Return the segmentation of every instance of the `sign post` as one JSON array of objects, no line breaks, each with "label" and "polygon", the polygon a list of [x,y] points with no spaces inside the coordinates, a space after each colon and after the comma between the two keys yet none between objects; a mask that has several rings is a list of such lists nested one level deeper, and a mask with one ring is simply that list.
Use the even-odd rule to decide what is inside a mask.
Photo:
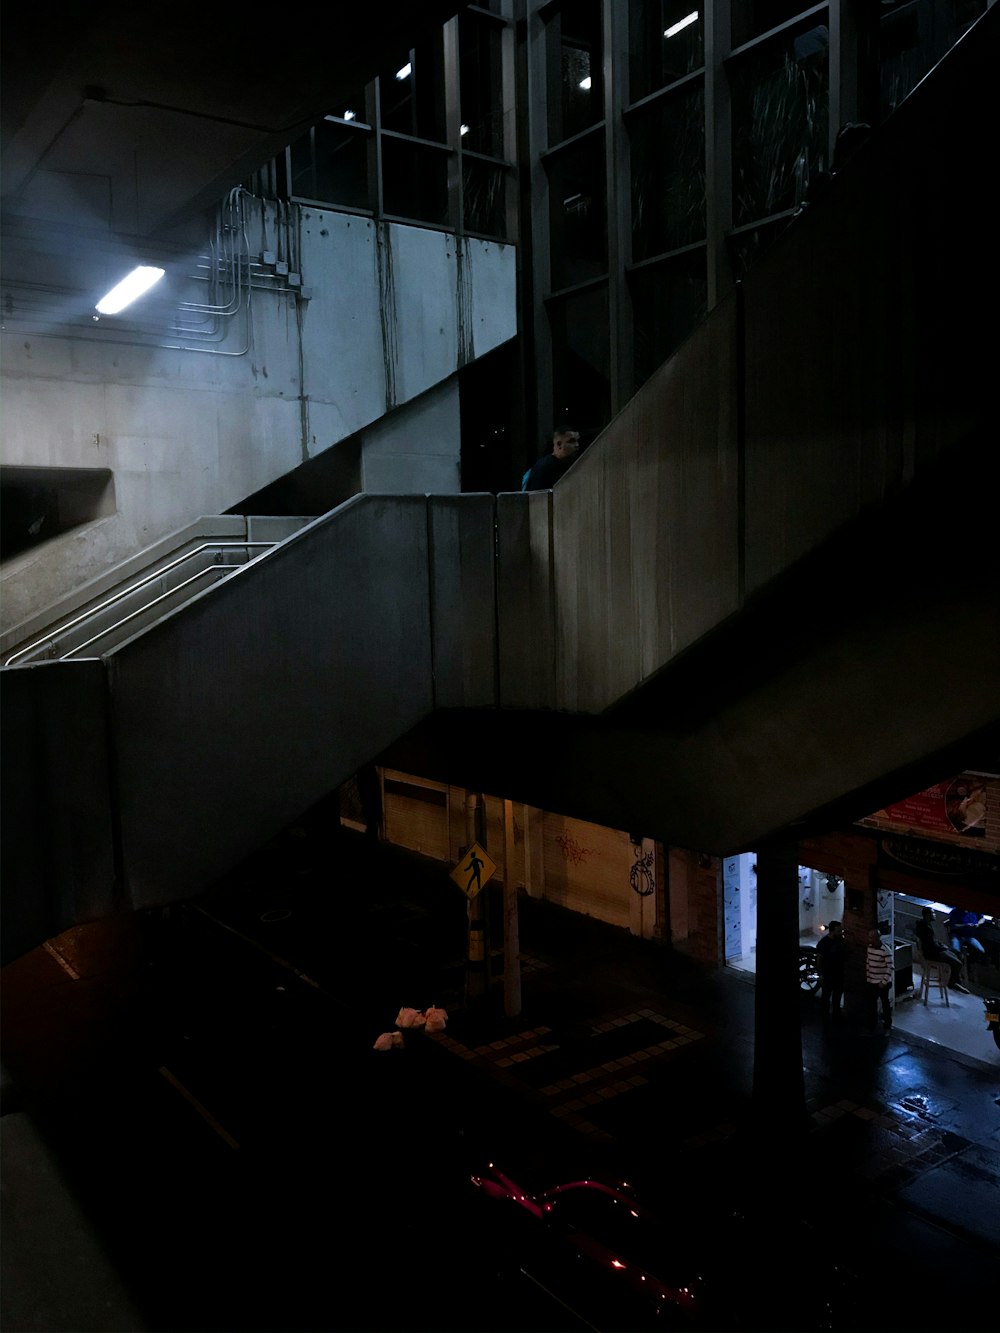
[{"label": "sign post", "polygon": [[505,870],[503,886],[504,918],[504,1007],[506,1017],[515,1017],[521,1013],[521,983],[517,885],[513,869],[514,827],[512,801],[504,799],[504,852]]},{"label": "sign post", "polygon": [[496,871],[496,865],[478,842],[473,841],[449,876],[467,897],[469,904],[468,952],[466,974],[466,996],[469,1001],[483,997],[487,989],[487,965],[485,941],[485,895],[481,896],[483,888]]}]

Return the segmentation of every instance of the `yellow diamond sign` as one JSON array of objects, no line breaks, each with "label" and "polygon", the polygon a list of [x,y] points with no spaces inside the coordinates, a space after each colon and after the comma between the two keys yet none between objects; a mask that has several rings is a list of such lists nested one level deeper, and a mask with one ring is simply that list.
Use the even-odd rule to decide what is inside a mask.
[{"label": "yellow diamond sign", "polygon": [[496,872],[497,866],[478,843],[474,843],[451,873],[450,877],[466,895],[469,899],[473,899]]}]

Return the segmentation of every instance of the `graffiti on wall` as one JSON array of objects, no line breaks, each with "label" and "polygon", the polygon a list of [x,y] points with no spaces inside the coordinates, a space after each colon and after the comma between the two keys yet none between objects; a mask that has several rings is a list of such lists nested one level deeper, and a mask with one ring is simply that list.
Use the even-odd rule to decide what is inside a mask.
[{"label": "graffiti on wall", "polygon": [[641,847],[635,847],[635,860],[631,868],[629,877],[631,889],[638,895],[642,897],[650,896],[654,892],[655,884],[653,871],[654,855],[651,850],[642,856]]},{"label": "graffiti on wall", "polygon": [[581,864],[595,854],[595,849],[581,846],[569,833],[563,833],[556,837],[555,841],[560,848],[564,859],[569,863],[576,866]]}]

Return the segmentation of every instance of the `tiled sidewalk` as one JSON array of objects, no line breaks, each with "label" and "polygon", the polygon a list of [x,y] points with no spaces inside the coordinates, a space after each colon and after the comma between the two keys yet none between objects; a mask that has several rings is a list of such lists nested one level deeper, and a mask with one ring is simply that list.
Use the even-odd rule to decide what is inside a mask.
[{"label": "tiled sidewalk", "polygon": [[445,1048],[464,1059],[474,1060],[522,1084],[526,1092],[545,1099],[549,1113],[581,1132],[608,1141],[614,1136],[590,1119],[593,1109],[648,1085],[651,1067],[669,1059],[672,1053],[702,1038],[705,1034],[648,1007],[616,1014],[589,1027],[590,1037],[563,1043],[548,1025],[517,1031],[506,1037],[472,1047],[444,1033],[434,1038]]}]

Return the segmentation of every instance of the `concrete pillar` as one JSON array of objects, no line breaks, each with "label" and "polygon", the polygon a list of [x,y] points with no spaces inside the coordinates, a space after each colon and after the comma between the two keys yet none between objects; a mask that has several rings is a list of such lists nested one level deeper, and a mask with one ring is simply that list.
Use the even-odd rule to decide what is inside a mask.
[{"label": "concrete pillar", "polygon": [[802,1057],[799,986],[797,968],[798,942],[798,879],[797,850],[794,844],[776,842],[765,845],[757,852],[757,932],[753,1108],[757,1132],[788,1142],[790,1133],[807,1127]]}]

